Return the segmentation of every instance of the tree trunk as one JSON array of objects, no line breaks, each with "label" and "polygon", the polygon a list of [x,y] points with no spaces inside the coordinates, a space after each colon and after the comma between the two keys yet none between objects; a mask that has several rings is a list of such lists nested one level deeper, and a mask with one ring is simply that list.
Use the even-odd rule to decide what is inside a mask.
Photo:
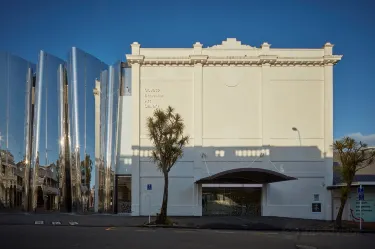
[{"label": "tree trunk", "polygon": [[342,217],[346,202],[348,198],[348,194],[350,193],[350,188],[351,184],[349,184],[343,188],[342,192],[340,200],[341,200],[340,205],[340,206],[335,222],[335,227],[338,228],[342,228]]},{"label": "tree trunk", "polygon": [[159,224],[166,224],[167,218],[167,214],[168,196],[168,183],[169,185],[168,179],[168,175],[166,172],[164,175],[164,183],[165,181],[164,189],[162,205],[161,210],[156,222]]}]

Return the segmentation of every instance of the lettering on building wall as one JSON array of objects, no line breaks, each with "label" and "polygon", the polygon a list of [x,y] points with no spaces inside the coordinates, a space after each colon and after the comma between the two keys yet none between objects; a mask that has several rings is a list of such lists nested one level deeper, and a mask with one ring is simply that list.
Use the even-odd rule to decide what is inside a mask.
[{"label": "lettering on building wall", "polygon": [[146,108],[150,108],[155,109],[160,107],[158,103],[157,103],[159,99],[163,98],[164,96],[162,93],[161,89],[157,88],[145,88],[144,91],[144,107]]}]

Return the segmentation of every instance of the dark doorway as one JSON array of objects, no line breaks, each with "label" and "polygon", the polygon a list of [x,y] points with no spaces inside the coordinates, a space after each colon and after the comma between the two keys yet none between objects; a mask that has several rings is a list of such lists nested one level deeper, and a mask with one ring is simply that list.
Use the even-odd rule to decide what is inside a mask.
[{"label": "dark doorway", "polygon": [[261,188],[253,187],[202,187],[202,212],[204,216],[261,216]]},{"label": "dark doorway", "polygon": [[115,212],[120,213],[126,214],[130,214],[131,212],[131,176],[129,175],[124,175],[120,176],[116,176],[116,201]]},{"label": "dark doorway", "polygon": [[44,203],[43,192],[41,187],[38,187],[37,194],[37,206],[38,208],[42,208],[44,207]]}]

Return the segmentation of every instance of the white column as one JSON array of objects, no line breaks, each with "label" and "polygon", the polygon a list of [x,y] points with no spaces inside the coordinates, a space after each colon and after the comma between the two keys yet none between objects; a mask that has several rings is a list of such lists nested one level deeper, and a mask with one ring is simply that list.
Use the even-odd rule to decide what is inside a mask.
[{"label": "white column", "polygon": [[[269,88],[271,71],[270,63],[267,59],[269,54],[270,48],[271,45],[265,42],[261,46],[262,50],[260,58],[262,63],[261,70],[261,74],[260,99],[260,105],[259,105],[261,116],[259,120],[260,124],[260,129],[262,141],[262,146],[266,152],[262,158],[262,167],[266,169],[270,167],[270,146],[271,142],[270,139],[271,123],[269,119],[271,112],[270,114],[271,107],[267,98],[267,89]],[[268,215],[267,208],[267,192],[270,184],[263,184],[262,188],[261,209],[261,215],[264,216]]]},{"label": "white column", "polygon": [[[140,212],[140,160],[139,156],[140,146],[140,87],[140,61],[135,59],[131,65],[132,71],[131,75],[132,83],[132,139],[133,154],[132,159],[132,216],[139,216]],[[135,42],[131,45],[132,49],[132,55],[140,55],[140,44]]]},{"label": "white column", "polygon": [[[194,132],[193,145],[195,150],[194,171],[194,175],[196,176],[200,175],[200,170],[201,172],[203,162],[201,157],[203,141],[203,66],[203,62],[197,58],[200,58],[202,53],[202,44],[198,42],[193,45],[194,55],[190,57],[194,63],[194,71],[193,96],[194,110],[193,108]],[[201,203],[202,193],[201,188],[197,184],[193,183],[193,189],[194,197],[192,205],[193,209],[193,215],[198,216],[202,216],[202,207]],[[194,177],[194,181],[198,178]]]},{"label": "white column", "polygon": [[[326,170],[325,187],[332,184],[333,172],[333,151],[332,147],[333,141],[333,63],[325,63],[324,68],[324,148],[325,162]],[[326,191],[327,194],[325,200],[325,211],[325,220],[332,220],[332,195],[331,191]],[[332,56],[332,51],[333,45],[327,42],[324,47],[324,56],[328,57]]]},{"label": "white column", "polygon": [[262,141],[262,146],[266,146],[270,145],[270,136],[271,124],[269,119],[269,115],[271,115],[270,110],[272,110],[268,100],[267,101],[266,94],[267,88],[269,87],[271,71],[270,64],[267,60],[270,48],[270,44],[264,42],[261,46],[262,50],[260,58],[262,62],[261,71],[261,75],[260,98],[260,110],[261,116],[260,121],[260,126]]},{"label": "white column", "polygon": [[[197,146],[202,147],[203,125],[203,71],[203,67],[202,62],[198,60],[199,61],[194,61],[196,62],[194,66],[194,95],[193,93],[194,99],[194,146]],[[194,44],[194,55],[198,55],[202,53],[202,46],[203,45],[198,42]]]}]

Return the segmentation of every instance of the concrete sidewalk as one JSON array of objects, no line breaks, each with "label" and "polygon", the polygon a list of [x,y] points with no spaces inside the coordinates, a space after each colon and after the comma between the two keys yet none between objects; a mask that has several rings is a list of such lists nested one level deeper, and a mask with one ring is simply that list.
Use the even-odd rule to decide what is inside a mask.
[{"label": "concrete sidewalk", "polygon": [[[271,217],[236,217],[232,216],[210,217],[205,216],[203,217],[169,217],[174,222],[173,226],[161,226],[165,227],[195,229],[210,229],[243,230],[257,230],[280,231],[321,231],[334,232],[334,227],[333,222],[318,220],[297,219],[293,218]],[[36,213],[0,213],[0,225],[34,225],[38,223],[41,225],[81,226],[88,227],[137,227],[141,226],[156,227],[147,225],[148,221],[148,217],[137,217],[109,214],[82,214],[60,213],[46,213],[40,214]],[[359,232],[358,224],[344,222],[346,229],[342,230],[348,232]],[[375,229],[364,226],[364,232],[375,232]],[[155,217],[151,217],[151,221],[155,220]]]}]

